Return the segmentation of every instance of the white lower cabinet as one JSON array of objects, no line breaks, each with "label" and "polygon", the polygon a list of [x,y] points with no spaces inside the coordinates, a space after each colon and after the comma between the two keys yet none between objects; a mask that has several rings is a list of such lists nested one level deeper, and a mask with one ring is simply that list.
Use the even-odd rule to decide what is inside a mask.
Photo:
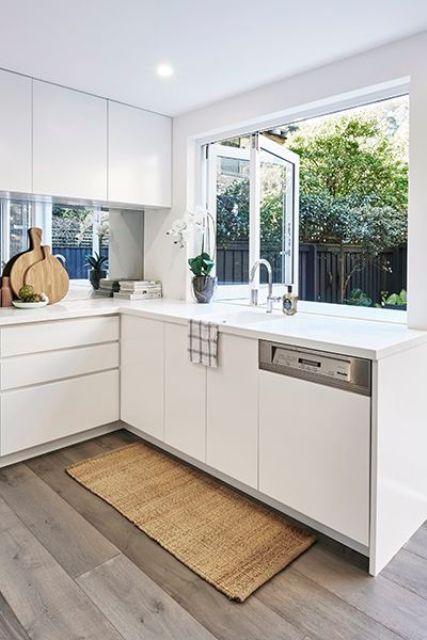
[{"label": "white lower cabinet", "polygon": [[205,423],[206,395],[206,366],[191,363],[189,359],[188,350],[187,326],[169,323],[165,323],[165,442],[180,451],[200,461],[205,461],[206,433]]},{"label": "white lower cabinet", "polygon": [[164,440],[164,322],[131,316],[123,316],[121,327],[121,416],[122,420],[137,429],[161,440]]},{"label": "white lower cabinet", "polygon": [[222,334],[219,343],[219,365],[217,369],[209,368],[207,374],[207,464],[237,480],[257,489],[257,470],[258,410],[258,340]]},{"label": "white lower cabinet", "polygon": [[0,399],[0,413],[1,429],[0,454],[5,455],[43,444],[115,421],[119,419],[119,374],[118,369],[42,385],[2,393]]},{"label": "white lower cabinet", "polygon": [[328,527],[364,545],[369,544],[369,478],[370,456],[370,398],[353,393],[265,371],[259,371],[259,413],[259,490],[268,496]]}]

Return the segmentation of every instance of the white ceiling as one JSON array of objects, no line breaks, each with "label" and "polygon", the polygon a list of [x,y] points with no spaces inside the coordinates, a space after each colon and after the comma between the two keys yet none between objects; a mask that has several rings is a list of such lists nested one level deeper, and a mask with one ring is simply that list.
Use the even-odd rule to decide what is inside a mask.
[{"label": "white ceiling", "polygon": [[[163,113],[176,114],[333,60],[427,29],[427,0],[0,0],[0,67],[5,68]],[[156,75],[157,64],[166,62],[173,65],[175,72],[173,78],[163,79]]]}]

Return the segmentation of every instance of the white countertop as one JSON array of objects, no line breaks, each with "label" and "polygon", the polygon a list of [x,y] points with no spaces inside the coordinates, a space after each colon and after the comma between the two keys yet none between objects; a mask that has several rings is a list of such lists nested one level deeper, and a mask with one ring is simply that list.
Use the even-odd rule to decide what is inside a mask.
[{"label": "white countertop", "polygon": [[284,316],[279,310],[268,315],[263,307],[254,308],[223,303],[212,303],[208,305],[202,305],[169,299],[130,302],[105,298],[92,298],[87,300],[64,302],[34,310],[19,310],[14,308],[0,309],[0,328],[3,326],[104,315],[125,314],[184,323],[191,318],[215,322],[219,324],[221,332],[251,337],[255,339],[266,339],[304,347],[369,358],[375,360],[412,347],[427,341],[427,331],[412,330],[401,324],[367,320],[360,320],[310,314],[301,312],[292,317]]}]

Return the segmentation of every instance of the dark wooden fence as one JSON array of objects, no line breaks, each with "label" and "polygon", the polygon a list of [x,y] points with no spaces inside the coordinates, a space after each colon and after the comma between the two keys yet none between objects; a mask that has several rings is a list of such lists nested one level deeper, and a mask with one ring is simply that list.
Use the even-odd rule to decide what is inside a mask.
[{"label": "dark wooden fence", "polygon": [[[337,303],[341,301],[340,280],[340,259],[344,260],[345,266],[344,272],[348,274],[354,269],[346,289],[347,297],[353,289],[360,289],[376,303],[381,300],[381,294],[384,290],[390,293],[397,292],[406,287],[407,277],[407,246],[403,245],[382,253],[376,260],[365,265],[361,265],[361,248],[356,246],[346,246],[342,256],[338,245],[318,244],[300,244],[299,261],[300,298],[306,300]],[[249,265],[249,257],[248,242],[241,241],[228,244],[226,248],[217,248],[217,275],[220,283],[243,283],[248,281]],[[275,281],[281,281],[281,259],[277,247],[264,247],[262,253],[272,264]],[[265,270],[262,274],[262,282],[266,281]]]},{"label": "dark wooden fence", "polygon": [[[71,247],[57,246],[53,246],[52,250],[54,255],[57,254],[64,256],[65,260],[65,267],[70,278],[73,279],[84,279],[88,278],[88,268],[85,263],[87,256],[92,255],[92,247],[84,246],[75,246]],[[101,250],[101,254],[108,256],[108,248],[104,247]]]}]

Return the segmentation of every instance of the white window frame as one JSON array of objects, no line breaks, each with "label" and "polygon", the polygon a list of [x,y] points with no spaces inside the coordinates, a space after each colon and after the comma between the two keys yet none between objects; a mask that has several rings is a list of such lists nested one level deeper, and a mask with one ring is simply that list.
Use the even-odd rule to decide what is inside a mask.
[{"label": "white window frame", "polygon": [[[284,284],[292,284],[297,291],[298,285],[298,254],[299,212],[299,156],[287,148],[272,141],[256,132],[251,135],[250,148],[234,147],[217,143],[207,145],[205,154],[206,166],[204,171],[206,182],[204,188],[207,208],[214,221],[216,239],[217,197],[217,170],[218,158],[226,157],[249,162],[249,185],[250,189],[249,204],[249,271],[254,263],[260,258],[260,214],[261,168],[260,153],[264,151],[282,159],[293,166],[293,183],[287,195],[290,199],[289,205],[293,211],[291,223],[287,231],[285,240],[287,247],[291,277],[286,283],[278,283],[273,286],[276,294],[283,293]],[[216,300],[230,300],[249,299],[249,283],[218,285]],[[259,289],[259,270],[255,274],[253,285]],[[266,296],[266,285],[260,289],[261,298]]]},{"label": "white window frame", "polygon": [[[13,198],[8,198],[0,198],[0,252],[1,258],[0,273],[11,257],[10,252],[10,208],[11,202],[16,202],[17,200]],[[26,201],[23,203],[29,207],[29,219],[30,227],[33,223],[33,212],[32,203]]]}]

